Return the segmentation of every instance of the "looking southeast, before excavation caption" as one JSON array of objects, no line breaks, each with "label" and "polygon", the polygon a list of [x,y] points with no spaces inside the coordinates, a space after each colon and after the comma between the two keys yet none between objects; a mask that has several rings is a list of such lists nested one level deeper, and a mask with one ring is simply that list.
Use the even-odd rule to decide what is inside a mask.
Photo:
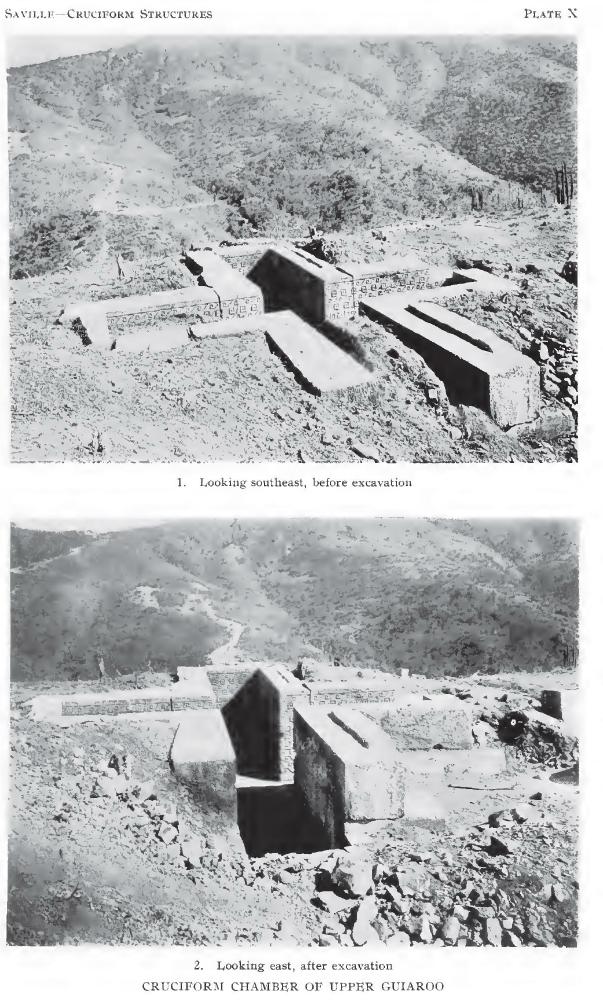
[{"label": "looking southeast, before excavation caption", "polygon": [[182,488],[190,485],[205,489],[235,489],[244,490],[248,488],[270,489],[291,488],[295,489],[318,488],[322,489],[391,488],[409,488],[413,486],[412,480],[401,478],[397,476],[387,476],[376,478],[355,478],[313,477],[283,478],[277,476],[266,478],[235,478],[222,476],[214,478],[185,479],[177,476],[177,487]]}]

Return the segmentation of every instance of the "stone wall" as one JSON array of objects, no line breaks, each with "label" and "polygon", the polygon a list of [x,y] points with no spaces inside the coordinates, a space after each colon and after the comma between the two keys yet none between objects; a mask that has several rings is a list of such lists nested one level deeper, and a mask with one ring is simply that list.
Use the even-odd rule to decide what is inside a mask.
[{"label": "stone wall", "polygon": [[303,794],[305,802],[311,814],[322,823],[329,847],[340,848],[346,845],[345,830],[345,766],[342,759],[334,752],[329,744],[304,716],[301,712],[294,709],[294,730],[295,767],[294,776],[295,783]]},{"label": "stone wall", "polygon": [[334,705],[357,704],[380,702],[390,703],[396,700],[400,695],[403,689],[398,679],[390,675],[383,673],[379,679],[370,678],[366,679],[358,678],[347,680],[335,680],[331,681],[325,679],[304,681],[304,686],[308,692],[311,705]]},{"label": "stone wall", "polygon": [[150,304],[131,312],[107,311],[107,323],[110,336],[115,337],[126,335],[133,329],[153,327],[159,328],[164,324],[178,320],[185,324],[211,323],[227,319],[257,316],[263,314],[263,302],[260,294],[238,297],[220,299],[209,289],[210,294],[205,300],[193,295],[190,299],[155,306]]},{"label": "stone wall", "polygon": [[83,693],[56,699],[57,714],[67,716],[113,715],[152,712],[173,712],[215,708],[215,696],[204,671],[196,681],[181,682],[168,688],[126,689],[109,692]]},{"label": "stone wall", "polygon": [[252,662],[248,664],[243,663],[226,666],[216,666],[210,665],[206,668],[208,677],[211,684],[218,707],[222,708],[225,704],[231,700],[257,670],[258,664]]},{"label": "stone wall", "polygon": [[221,319],[218,298],[213,294],[201,297],[194,289],[189,298],[180,298],[170,303],[155,304],[151,301],[144,304],[127,303],[131,308],[108,309],[106,315],[109,332],[112,337],[126,336],[131,330],[143,328],[156,327],[180,319],[183,323],[212,322]]},{"label": "stone wall", "polygon": [[353,278],[353,287],[356,310],[361,299],[409,290],[427,288],[431,282],[430,268],[419,258],[410,254],[402,257],[389,257],[377,262],[369,263],[355,263],[343,261],[337,268]]},{"label": "stone wall", "polygon": [[151,712],[171,712],[171,697],[168,689],[159,689],[155,691],[135,691],[115,692],[105,695],[80,695],[69,698],[62,699],[60,714],[67,716],[110,715]]},{"label": "stone wall", "polygon": [[243,245],[231,247],[216,247],[215,252],[230,266],[241,274],[247,276],[260,259],[269,248],[271,244],[267,241],[262,241],[258,240]]},{"label": "stone wall", "polygon": [[362,298],[415,289],[423,289],[429,286],[429,273],[426,269],[424,272],[418,271],[402,271],[389,274],[369,275],[354,279],[354,289],[357,302]]}]

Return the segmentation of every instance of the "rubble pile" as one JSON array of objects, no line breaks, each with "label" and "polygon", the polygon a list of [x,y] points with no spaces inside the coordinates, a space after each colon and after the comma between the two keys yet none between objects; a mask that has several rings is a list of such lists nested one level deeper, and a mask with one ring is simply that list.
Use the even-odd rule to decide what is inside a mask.
[{"label": "rubble pile", "polygon": [[126,755],[112,754],[108,764],[95,779],[90,794],[91,799],[118,799],[125,807],[122,829],[131,831],[142,849],[146,849],[161,862],[169,862],[172,868],[179,869],[195,883],[201,869],[210,870],[223,861],[235,862],[233,866],[237,874],[245,874],[246,864],[238,862],[232,845],[211,834],[201,835],[181,813],[172,800],[161,801],[153,782],[149,780],[140,782],[132,779],[130,758]]},{"label": "rubble pile", "polygon": [[391,850],[384,850],[382,861],[343,852],[335,853],[320,863],[315,872],[316,890],[311,903],[324,913],[324,923],[317,944],[361,945],[386,943],[410,946],[421,944],[452,947],[576,945],[576,928],[570,908],[565,905],[578,888],[560,864],[543,874],[536,860],[545,848],[553,854],[563,839],[559,825],[547,819],[537,792],[532,800],[491,814],[486,821],[461,835],[455,850],[401,852],[394,858]]},{"label": "rubble pile", "polygon": [[578,397],[577,374],[577,348],[549,329],[542,329],[540,335],[536,335],[532,340],[531,355],[541,367],[541,388],[569,408],[575,420],[577,420],[577,405]]}]

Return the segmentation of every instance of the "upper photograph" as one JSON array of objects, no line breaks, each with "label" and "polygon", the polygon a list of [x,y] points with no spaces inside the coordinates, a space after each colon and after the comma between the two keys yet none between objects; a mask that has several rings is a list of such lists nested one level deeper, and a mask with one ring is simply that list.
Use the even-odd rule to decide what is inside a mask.
[{"label": "upper photograph", "polygon": [[577,462],[577,275],[576,42],[571,37],[223,38],[141,38],[123,45],[78,36],[65,56],[65,37],[7,42],[10,217],[10,301],[12,456],[14,462]]}]

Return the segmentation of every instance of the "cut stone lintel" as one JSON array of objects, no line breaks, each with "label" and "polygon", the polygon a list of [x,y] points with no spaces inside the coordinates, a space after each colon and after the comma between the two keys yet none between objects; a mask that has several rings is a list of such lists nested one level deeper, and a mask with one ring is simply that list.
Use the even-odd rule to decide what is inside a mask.
[{"label": "cut stone lintel", "polygon": [[393,325],[394,333],[409,347],[417,351],[444,384],[451,403],[478,407],[489,414],[496,423],[505,428],[534,419],[537,415],[540,401],[538,366],[490,331],[435,304],[421,301],[409,305],[404,296],[388,295],[367,300],[363,306],[369,316]]},{"label": "cut stone lintel", "polygon": [[236,764],[234,751],[221,713],[217,710],[196,712],[183,718],[175,734],[169,753],[169,760],[176,777],[188,785],[193,791],[197,800],[236,818]]},{"label": "cut stone lintel", "polygon": [[377,725],[357,711],[345,707],[298,706],[294,710],[295,780],[311,813],[320,820],[331,844],[336,847],[345,844],[345,823],[349,822],[401,817],[404,811],[404,775],[394,744]]}]

